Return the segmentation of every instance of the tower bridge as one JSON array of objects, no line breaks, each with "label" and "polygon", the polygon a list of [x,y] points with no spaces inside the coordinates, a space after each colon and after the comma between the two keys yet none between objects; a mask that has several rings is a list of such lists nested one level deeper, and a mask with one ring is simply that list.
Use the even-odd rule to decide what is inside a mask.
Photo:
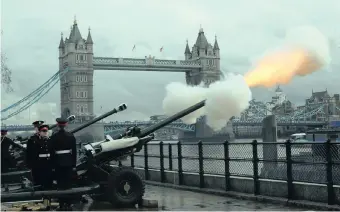
[{"label": "tower bridge", "polygon": [[220,79],[220,50],[216,39],[213,47],[208,41],[202,28],[199,31],[196,42],[190,51],[188,41],[185,47],[184,56],[185,60],[168,60],[156,59],[150,55],[140,59],[126,58],[98,57],[94,57],[94,43],[89,29],[86,40],[82,37],[76,21],[74,21],[69,37],[64,39],[62,35],[59,46],[59,71],[66,69],[70,70],[60,77],[61,111],[63,116],[68,116],[72,114],[76,115],[76,122],[80,123],[91,119],[95,116],[94,111],[93,88],[94,84],[93,79],[94,70],[146,71],[177,72],[181,72],[185,73],[187,85],[198,85],[202,83],[207,85]]},{"label": "tower bridge", "polygon": [[[216,36],[213,46],[209,43],[202,28],[199,31],[196,41],[190,50],[188,41],[186,44],[184,52],[184,60],[169,60],[157,59],[150,55],[143,58],[105,57],[100,57],[94,56],[94,43],[89,29],[86,39],[82,38],[76,19],[72,25],[70,35],[65,39],[62,34],[59,44],[59,71],[43,84],[21,100],[1,110],[1,120],[3,121],[18,114],[27,109],[35,103],[50,91],[56,83],[60,82],[60,105],[62,116],[76,115],[75,123],[80,123],[95,118],[94,109],[93,89],[94,83],[93,78],[94,70],[146,71],[175,72],[180,72],[185,74],[187,84],[194,85],[205,84],[206,86],[220,79],[221,74],[220,67],[220,50]],[[322,102],[313,104],[284,115],[277,114],[277,124],[283,126],[321,126],[326,124],[326,111],[327,103]],[[258,104],[252,100],[249,107],[241,116],[232,120],[233,127],[252,126],[260,126],[262,120],[265,116],[270,114],[265,104]],[[108,123],[104,124],[105,132],[118,131],[127,127],[135,125],[147,126],[154,122],[150,122]],[[167,126],[170,128],[185,131],[195,131],[195,125],[187,125],[181,122],[177,122]],[[31,126],[27,125],[13,126],[5,126],[2,121],[2,128],[6,128],[10,131],[23,131],[32,130]],[[339,107],[334,107],[334,111],[340,112]]]}]

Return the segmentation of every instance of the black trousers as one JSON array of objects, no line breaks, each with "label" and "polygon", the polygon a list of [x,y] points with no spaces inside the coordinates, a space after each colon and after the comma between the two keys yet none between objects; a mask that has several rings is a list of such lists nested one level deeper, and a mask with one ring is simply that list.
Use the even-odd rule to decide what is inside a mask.
[{"label": "black trousers", "polygon": [[13,165],[12,157],[9,155],[2,155],[1,158],[1,172],[3,173],[8,172],[10,168],[14,168]]},{"label": "black trousers", "polygon": [[1,173],[3,173],[8,172],[9,168],[9,164],[4,161],[7,159],[1,158]]},{"label": "black trousers", "polygon": [[55,175],[57,183],[58,188],[62,189],[66,189],[71,188],[72,184],[73,167],[56,167],[55,170]]},{"label": "black trousers", "polygon": [[[71,167],[56,167],[55,170],[55,175],[58,189],[68,189],[72,187],[72,182],[73,168]],[[60,198],[59,201],[60,205],[70,204],[71,203],[71,199],[69,198]]]},{"label": "black trousers", "polygon": [[53,185],[53,174],[51,165],[46,167],[34,167],[32,170],[32,174],[34,185],[41,185],[43,189],[51,189]]}]

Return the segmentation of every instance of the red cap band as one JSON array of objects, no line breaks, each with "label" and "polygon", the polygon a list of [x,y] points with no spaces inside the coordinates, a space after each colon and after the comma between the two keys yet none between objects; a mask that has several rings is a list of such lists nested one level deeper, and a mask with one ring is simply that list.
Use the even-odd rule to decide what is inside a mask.
[{"label": "red cap band", "polygon": [[43,128],[41,128],[40,131],[47,130],[49,129],[46,127]]},{"label": "red cap band", "polygon": [[66,126],[68,124],[66,123],[57,123],[57,125],[62,126]]}]

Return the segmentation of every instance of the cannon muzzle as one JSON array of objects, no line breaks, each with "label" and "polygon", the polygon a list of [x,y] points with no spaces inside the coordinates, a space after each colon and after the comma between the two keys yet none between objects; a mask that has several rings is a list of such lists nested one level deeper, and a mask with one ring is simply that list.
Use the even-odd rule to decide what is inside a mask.
[{"label": "cannon muzzle", "polygon": [[205,100],[202,101],[175,114],[157,123],[156,124],[141,130],[137,133],[135,133],[131,132],[137,129],[132,128],[132,129],[120,135],[114,137],[114,139],[120,139],[126,136],[130,136],[130,135],[134,136],[138,136],[140,138],[147,136],[151,134],[161,128],[185,116],[205,106]]},{"label": "cannon muzzle", "polygon": [[122,111],[126,109],[127,109],[127,105],[124,103],[118,106],[118,111]]},{"label": "cannon muzzle", "polygon": [[125,110],[126,108],[127,110],[127,106],[126,104],[122,104],[117,107],[119,108],[114,108],[114,109],[97,117],[90,121],[70,131],[71,133],[75,133],[95,123],[111,115]]}]

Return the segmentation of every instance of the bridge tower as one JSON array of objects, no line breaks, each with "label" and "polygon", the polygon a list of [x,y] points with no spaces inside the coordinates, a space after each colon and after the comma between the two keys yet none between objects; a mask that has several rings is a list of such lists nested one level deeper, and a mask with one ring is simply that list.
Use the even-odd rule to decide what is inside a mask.
[{"label": "bridge tower", "polygon": [[220,51],[216,35],[215,38],[215,42],[213,47],[207,40],[204,33],[203,28],[200,28],[196,42],[193,46],[191,52],[189,47],[188,40],[185,49],[185,60],[192,61],[200,61],[201,65],[201,69],[198,71],[191,71],[186,73],[186,81],[188,85],[200,85],[202,82],[205,86],[209,86],[212,83],[216,81],[220,80],[221,73],[220,68]]},{"label": "bridge tower", "polygon": [[68,116],[72,114],[76,115],[76,123],[86,122],[94,117],[93,109],[93,76],[94,72],[93,65],[93,43],[90,31],[90,28],[86,40],[82,38],[76,19],[71,27],[71,31],[69,37],[64,40],[62,35],[59,46],[59,69],[62,70],[68,67],[68,72],[60,79],[61,109],[61,116]]}]

